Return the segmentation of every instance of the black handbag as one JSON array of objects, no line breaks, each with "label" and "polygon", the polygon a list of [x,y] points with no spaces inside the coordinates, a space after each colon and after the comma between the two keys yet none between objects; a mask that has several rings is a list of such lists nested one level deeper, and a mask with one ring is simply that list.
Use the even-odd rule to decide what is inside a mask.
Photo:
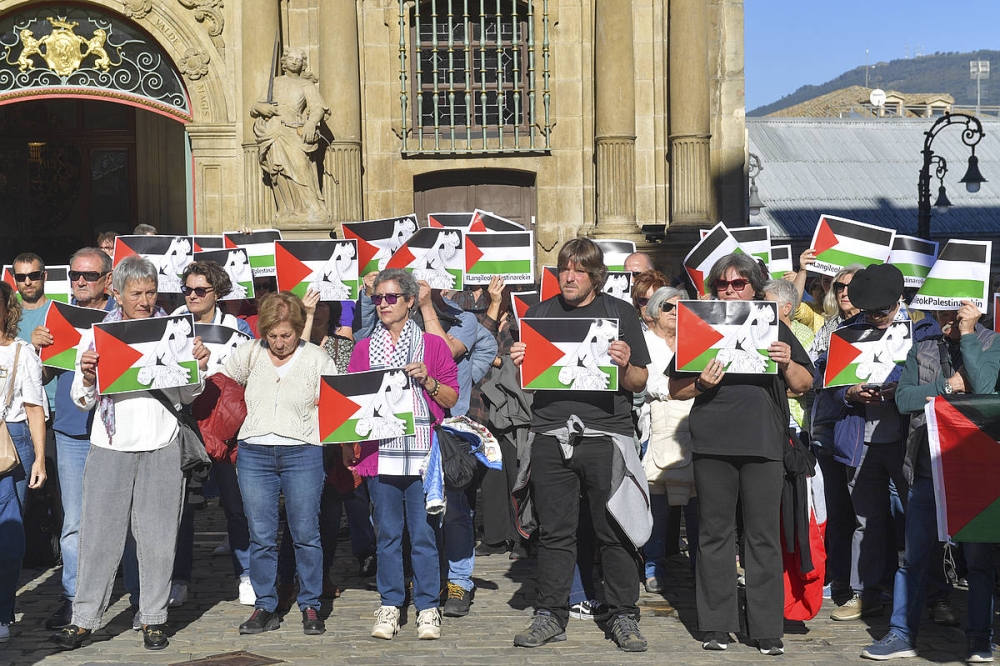
[{"label": "black handbag", "polygon": [[185,476],[189,481],[204,482],[208,477],[211,466],[211,460],[206,450],[203,436],[195,419],[190,413],[183,411],[178,411],[170,400],[158,389],[148,391],[169,411],[177,418],[179,424],[178,437],[180,452],[180,467]]},{"label": "black handbag", "polygon": [[455,431],[438,425],[434,428],[440,449],[445,486],[453,490],[463,490],[471,484],[476,475],[478,462],[476,458],[471,451],[470,442]]}]

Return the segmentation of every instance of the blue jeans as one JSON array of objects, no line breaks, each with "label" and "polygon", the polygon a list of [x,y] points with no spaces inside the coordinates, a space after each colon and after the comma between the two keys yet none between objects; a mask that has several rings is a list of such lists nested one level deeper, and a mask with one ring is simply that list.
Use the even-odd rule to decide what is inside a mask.
[{"label": "blue jeans", "polygon": [[8,422],[7,426],[18,453],[21,463],[20,468],[15,468],[11,473],[15,483],[16,494],[20,507],[22,518],[24,513],[26,496],[31,470],[35,460],[34,450],[27,421],[20,422]]},{"label": "blue jeans", "polygon": [[13,472],[0,477],[0,623],[8,624],[14,621],[15,599],[24,551],[25,541],[23,525],[21,518],[22,506],[17,497]]},{"label": "blue jeans", "polygon": [[688,540],[688,550],[693,572],[697,556],[698,536],[697,498],[691,498],[686,506],[669,506],[667,494],[650,494],[650,500],[653,523],[651,535],[643,547],[645,578],[656,578],[661,580],[665,577],[666,571],[663,565],[667,550],[666,538],[669,518],[672,512],[683,512],[686,525],[686,532]]},{"label": "blue jeans", "polygon": [[447,577],[448,581],[470,592],[474,587],[472,580],[475,558],[475,537],[473,521],[473,510],[470,506],[465,490],[446,489],[447,507],[443,522],[444,549],[448,564]]},{"label": "blue jeans", "polygon": [[63,521],[60,542],[63,564],[62,573],[63,597],[71,601],[75,598],[77,569],[79,550],[79,534],[83,492],[83,473],[90,446],[89,437],[74,437],[56,431],[54,435],[56,447],[56,459],[63,514]]},{"label": "blue jeans", "polygon": [[417,612],[438,606],[440,595],[440,574],[436,536],[438,517],[426,514],[423,484],[419,476],[398,476],[379,475],[368,478],[369,493],[372,501],[377,539],[377,583],[381,598],[381,605],[402,608],[405,596],[405,585],[403,559],[403,534],[405,528],[410,538],[410,557],[413,576],[413,602]]},{"label": "blue jeans", "polygon": [[250,539],[248,522],[239,485],[236,466],[230,463],[214,462],[212,468],[212,477],[218,486],[220,502],[225,514],[234,574],[238,577],[250,574]]},{"label": "blue jeans", "polygon": [[322,591],[322,551],[319,528],[319,504],[325,476],[322,447],[309,445],[290,446],[252,445],[240,441],[237,462],[238,478],[250,534],[250,579],[257,598],[256,607],[272,613],[276,610],[278,602],[276,587],[277,580],[279,496],[284,493],[287,521],[294,543],[296,566],[300,584],[298,603],[300,610],[320,607],[319,597]]}]

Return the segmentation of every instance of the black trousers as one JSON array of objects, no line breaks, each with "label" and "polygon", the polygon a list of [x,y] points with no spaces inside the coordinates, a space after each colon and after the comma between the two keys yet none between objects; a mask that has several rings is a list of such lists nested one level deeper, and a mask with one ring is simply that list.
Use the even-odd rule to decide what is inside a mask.
[{"label": "black trousers", "polygon": [[783,635],[784,592],[782,555],[780,541],[780,505],[784,471],[782,462],[755,457],[694,455],[694,470],[698,499],[699,535],[696,577],[696,599],[699,630],[736,633],[740,630],[736,572],[736,533],[738,505],[741,512],[745,557],[742,563],[746,574],[746,610],[748,635],[751,639],[778,638]]},{"label": "black trousers", "polygon": [[519,540],[520,536],[515,527],[516,516],[511,498],[511,490],[517,478],[518,466],[516,447],[503,438],[498,438],[503,460],[503,470],[485,469],[480,484],[482,505],[483,541],[488,544],[497,544],[502,542]]},{"label": "black trousers", "polygon": [[588,499],[597,547],[600,552],[607,604],[613,616],[624,613],[638,619],[639,574],[637,553],[608,512],[606,505],[609,493],[614,442],[607,438],[593,437],[581,438],[569,460],[564,459],[556,438],[539,435],[534,438],[531,459],[531,483],[539,524],[538,580],[536,608],[550,611],[565,626],[568,621],[568,599],[577,558],[577,535],[581,489]]}]

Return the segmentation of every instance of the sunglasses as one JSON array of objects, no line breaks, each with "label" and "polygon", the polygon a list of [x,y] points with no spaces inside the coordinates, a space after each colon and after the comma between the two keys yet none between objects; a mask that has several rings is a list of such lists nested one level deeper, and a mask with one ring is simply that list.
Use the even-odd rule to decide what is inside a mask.
[{"label": "sunglasses", "polygon": [[20,282],[24,282],[29,280],[34,281],[40,281],[44,275],[44,271],[34,271],[29,273],[14,273],[15,280],[20,283]]},{"label": "sunglasses", "polygon": [[832,287],[835,293],[839,293],[843,291],[848,288],[848,283],[844,283],[839,281],[837,281],[832,284]]},{"label": "sunglasses", "polygon": [[874,317],[884,317],[892,313],[896,306],[894,303],[893,305],[887,308],[873,309],[866,309],[862,311],[867,315],[865,316]]},{"label": "sunglasses", "polygon": [[181,287],[181,292],[185,297],[189,296],[193,293],[199,298],[203,298],[210,292],[214,291],[214,288],[196,287],[192,288],[185,285]]},{"label": "sunglasses", "polygon": [[108,274],[108,272],[88,271],[79,271],[69,270],[68,275],[70,280],[75,282],[81,278],[88,282],[95,282]]},{"label": "sunglasses", "polygon": [[741,292],[746,288],[749,283],[749,281],[745,279],[736,279],[731,281],[720,279],[715,281],[714,286],[717,291],[724,292],[730,287],[736,292]]},{"label": "sunglasses", "polygon": [[376,307],[382,304],[383,300],[390,305],[394,305],[398,302],[396,301],[404,295],[399,293],[389,293],[382,295],[374,295],[371,297],[371,301]]},{"label": "sunglasses", "polygon": [[661,313],[667,313],[671,312],[675,309],[676,305],[675,303],[665,302],[661,306]]},{"label": "sunglasses", "polygon": [[645,307],[648,305],[650,299],[645,297],[641,297],[636,299],[636,306],[640,308]]}]

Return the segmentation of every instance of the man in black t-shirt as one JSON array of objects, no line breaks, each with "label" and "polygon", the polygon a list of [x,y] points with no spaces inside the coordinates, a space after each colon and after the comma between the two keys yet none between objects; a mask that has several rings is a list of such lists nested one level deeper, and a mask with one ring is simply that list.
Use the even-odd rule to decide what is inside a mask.
[{"label": "man in black t-shirt", "polygon": [[[526,317],[618,319],[618,338],[609,344],[608,354],[618,369],[618,391],[535,391],[531,429],[534,435],[531,459],[531,485],[539,526],[538,581],[536,612],[531,624],[514,638],[515,646],[536,647],[551,641],[564,641],[568,616],[568,601],[576,558],[576,544],[581,490],[587,499],[601,556],[607,600],[612,616],[611,631],[615,640],[624,651],[646,651],[646,641],[638,630],[639,611],[637,607],[639,581],[635,550],[608,510],[616,436],[634,437],[631,415],[632,393],[645,390],[649,357],[639,322],[631,305],[601,292],[607,273],[601,249],[591,240],[577,237],[562,246],[558,259],[560,295],[529,308]],[[576,416],[587,430],[584,436],[571,438],[572,454],[567,456],[552,432],[564,428],[571,417]],[[511,360],[519,367],[524,359],[525,343],[517,342],[511,348]]]}]

